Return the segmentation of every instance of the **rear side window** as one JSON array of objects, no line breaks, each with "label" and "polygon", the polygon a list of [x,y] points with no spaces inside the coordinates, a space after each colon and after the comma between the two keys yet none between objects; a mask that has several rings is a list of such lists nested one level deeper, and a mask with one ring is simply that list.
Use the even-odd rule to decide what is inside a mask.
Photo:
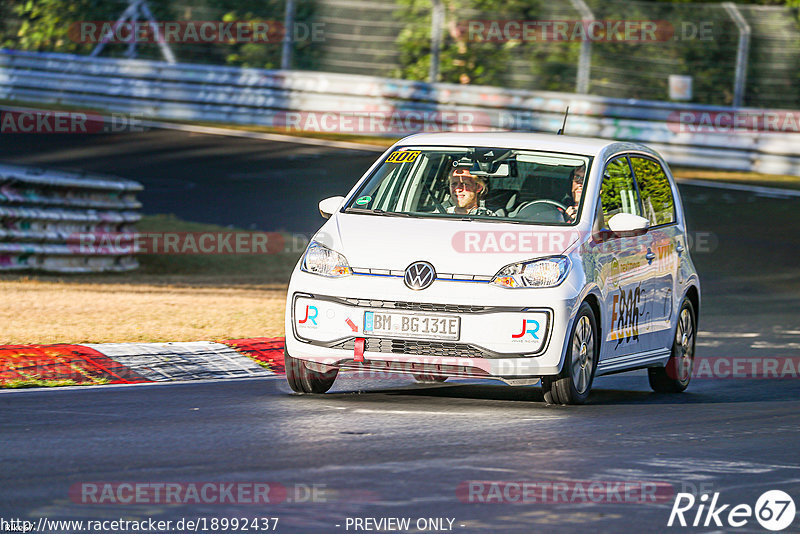
[{"label": "rear side window", "polygon": [[603,228],[609,228],[608,221],[618,213],[627,213],[637,215],[641,215],[636,189],[630,167],[626,156],[620,156],[609,161],[606,166],[600,194],[603,218]]},{"label": "rear side window", "polygon": [[648,158],[632,156],[631,162],[641,196],[644,216],[649,219],[651,226],[675,223],[674,202],[671,186],[665,172],[659,163]]}]

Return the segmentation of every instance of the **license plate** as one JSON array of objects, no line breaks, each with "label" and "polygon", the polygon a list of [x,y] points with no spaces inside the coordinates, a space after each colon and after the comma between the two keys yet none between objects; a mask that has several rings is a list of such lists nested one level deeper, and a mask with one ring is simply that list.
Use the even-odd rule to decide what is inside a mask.
[{"label": "license plate", "polygon": [[379,336],[384,336],[402,338],[417,338],[458,341],[460,335],[460,318],[456,316],[447,316],[427,314],[412,314],[392,312],[365,311],[363,333]]}]

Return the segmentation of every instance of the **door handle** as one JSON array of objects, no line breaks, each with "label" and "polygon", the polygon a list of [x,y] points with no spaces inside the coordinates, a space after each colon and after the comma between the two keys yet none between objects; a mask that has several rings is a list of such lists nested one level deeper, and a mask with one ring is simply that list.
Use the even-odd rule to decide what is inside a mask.
[{"label": "door handle", "polygon": [[645,257],[647,260],[649,265],[652,264],[653,261],[656,257],[655,253],[653,253],[649,248],[648,251]]},{"label": "door handle", "polygon": [[675,249],[678,255],[681,256],[684,250],[685,250],[682,244],[681,243],[677,243]]}]

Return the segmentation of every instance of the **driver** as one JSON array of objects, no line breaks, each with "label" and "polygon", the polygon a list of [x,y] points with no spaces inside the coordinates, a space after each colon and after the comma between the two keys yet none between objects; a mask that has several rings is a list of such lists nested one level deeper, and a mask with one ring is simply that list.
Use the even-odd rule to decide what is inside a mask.
[{"label": "driver", "polygon": [[472,215],[487,215],[491,216],[496,215],[492,211],[481,205],[484,197],[487,191],[487,186],[485,178],[473,175],[466,169],[456,167],[450,175],[449,182],[451,201],[455,204],[447,208],[448,213]]},{"label": "driver", "polygon": [[585,179],[586,165],[582,165],[573,169],[570,175],[571,181],[571,194],[564,197],[563,203],[566,207],[565,217],[567,222],[573,222],[576,218],[578,206],[582,196],[583,187]]}]

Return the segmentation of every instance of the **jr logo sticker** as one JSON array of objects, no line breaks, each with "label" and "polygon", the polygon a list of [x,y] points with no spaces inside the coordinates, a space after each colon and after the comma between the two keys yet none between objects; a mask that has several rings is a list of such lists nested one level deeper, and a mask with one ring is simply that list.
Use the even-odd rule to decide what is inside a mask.
[{"label": "jr logo sticker", "polygon": [[[314,326],[317,326],[316,318],[317,318],[319,312],[317,306],[312,306],[306,305],[305,313],[305,317],[303,319],[298,321],[300,324],[304,324],[308,321],[312,322]],[[312,311],[313,315],[310,314],[310,311]]]},{"label": "jr logo sticker", "polygon": [[421,152],[419,151],[395,151],[387,158],[386,163],[400,163],[413,162],[418,157]]},{"label": "jr logo sticker", "polygon": [[514,339],[519,339],[524,337],[528,333],[535,339],[539,339],[537,335],[536,335],[540,327],[538,321],[530,319],[523,319],[522,324],[522,331],[518,334],[513,334],[510,336]]}]

